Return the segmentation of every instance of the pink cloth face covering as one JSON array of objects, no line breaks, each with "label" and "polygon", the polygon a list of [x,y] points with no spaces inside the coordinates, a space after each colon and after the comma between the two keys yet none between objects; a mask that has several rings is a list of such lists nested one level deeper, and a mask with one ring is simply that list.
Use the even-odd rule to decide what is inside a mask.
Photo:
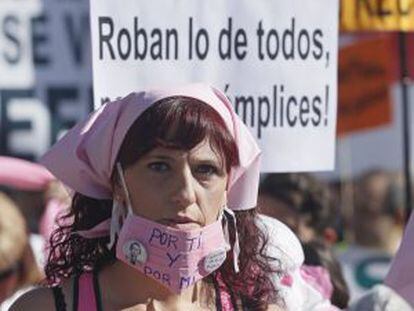
[{"label": "pink cloth face covering", "polygon": [[[128,213],[119,232],[116,248],[116,257],[130,266],[165,286],[175,293],[179,293],[219,268],[225,260],[227,252],[230,248],[224,233],[222,224],[224,220],[223,211],[216,222],[199,229],[182,230],[166,226],[133,214],[128,192],[121,167],[117,164],[117,168],[126,197]],[[122,208],[116,201],[116,209]]]}]

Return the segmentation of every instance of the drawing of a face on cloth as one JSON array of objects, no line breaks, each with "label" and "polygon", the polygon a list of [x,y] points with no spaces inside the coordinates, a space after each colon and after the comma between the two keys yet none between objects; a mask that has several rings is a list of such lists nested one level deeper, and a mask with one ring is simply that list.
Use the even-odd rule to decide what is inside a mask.
[{"label": "drawing of a face on cloth", "polygon": [[[112,216],[91,229],[75,232],[85,238],[110,237],[108,248],[116,247],[116,257],[140,272],[156,280],[177,294],[219,268],[230,253],[233,259],[234,269],[238,272],[238,255],[240,251],[238,241],[236,220],[233,211],[250,209],[256,206],[260,169],[260,151],[252,135],[234,111],[231,104],[223,93],[213,87],[203,84],[191,84],[180,87],[134,93],[105,105],[90,115],[88,119],[71,129],[42,159],[42,163],[71,189],[92,198],[113,200]],[[184,137],[197,135],[198,131],[190,128],[184,133],[173,132],[182,119],[193,117],[186,110],[194,110],[191,105],[197,105],[201,117],[206,116],[206,120],[214,120],[207,128],[208,136],[199,138],[196,145],[178,146],[169,141],[170,137],[181,136],[177,141],[185,141]],[[170,105],[177,105],[174,115],[164,114],[164,118],[171,118],[169,128],[149,129],[145,127],[146,120],[159,117],[159,112]],[[229,161],[228,143],[225,138],[214,139],[224,134],[233,145],[235,158]],[[156,132],[151,139],[149,132]]]}]

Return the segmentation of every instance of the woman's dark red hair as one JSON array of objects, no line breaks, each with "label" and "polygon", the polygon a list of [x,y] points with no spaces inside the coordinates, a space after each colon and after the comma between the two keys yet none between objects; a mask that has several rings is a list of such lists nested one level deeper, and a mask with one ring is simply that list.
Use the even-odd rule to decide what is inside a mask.
[{"label": "woman's dark red hair", "polygon": [[[227,172],[239,164],[238,148],[220,115],[210,106],[193,98],[185,97],[171,97],[157,102],[145,111],[134,123],[129,130],[121,146],[117,159],[125,169],[132,165],[142,156],[156,147],[161,146],[174,149],[187,150],[191,149],[207,138],[212,148],[224,161]],[[53,234],[51,238],[51,249],[46,269],[48,283],[56,283],[64,278],[87,271],[99,269],[115,261],[115,255],[114,246],[110,251],[106,246],[110,238],[85,239],[74,233],[79,230],[87,230],[111,216],[112,201],[90,198],[78,193],[74,196],[70,212],[62,217],[60,221],[60,226]],[[267,239],[265,235],[258,227],[256,223],[256,210],[235,211],[241,251],[239,258],[240,272],[235,274],[231,252],[220,269],[213,273],[206,281],[213,281],[219,274],[234,296],[240,298],[248,309],[260,310],[266,309],[268,304],[277,300],[277,293],[271,280],[272,274],[276,273],[276,266],[271,264],[272,259],[265,254]],[[113,182],[117,182],[114,173]]]}]

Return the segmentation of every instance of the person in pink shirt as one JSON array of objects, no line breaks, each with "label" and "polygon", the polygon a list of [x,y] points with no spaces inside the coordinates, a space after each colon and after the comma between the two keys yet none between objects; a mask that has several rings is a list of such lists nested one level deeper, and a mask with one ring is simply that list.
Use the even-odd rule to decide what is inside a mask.
[{"label": "person in pink shirt", "polygon": [[106,104],[68,132],[41,160],[53,174],[74,191],[70,213],[65,216],[63,225],[52,237],[52,249],[46,269],[48,281],[56,285],[51,288],[39,288],[22,297],[10,310],[119,310],[123,309],[146,310],[279,310],[283,304],[271,276],[277,272],[278,260],[266,255],[267,238],[257,224],[256,205],[260,170],[260,151],[250,132],[236,114],[230,102],[220,90],[205,84],[192,84],[186,86],[133,93],[119,100]]}]

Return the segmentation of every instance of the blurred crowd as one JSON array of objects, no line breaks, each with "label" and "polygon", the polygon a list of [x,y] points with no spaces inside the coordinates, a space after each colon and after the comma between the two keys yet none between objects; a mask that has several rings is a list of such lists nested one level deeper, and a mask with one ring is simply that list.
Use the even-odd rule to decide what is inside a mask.
[{"label": "blurred crowd", "polygon": [[296,235],[302,244],[305,266],[319,266],[326,270],[332,289],[329,296],[331,303],[341,309],[370,310],[412,310],[402,299],[400,307],[380,307],[382,298],[372,296],[396,294],[391,289],[385,286],[383,282],[389,270],[392,259],[399,247],[404,229],[406,212],[404,202],[403,180],[401,174],[376,169],[367,172],[351,180],[336,182],[328,182],[309,174],[300,173],[270,174],[263,178],[260,187],[259,205],[261,212],[286,224]]},{"label": "blurred crowd", "polygon": [[47,242],[56,225],[56,219],[69,203],[69,198],[63,187],[44,167],[37,164],[14,158],[0,156],[0,311],[7,310],[18,297],[33,286],[42,282],[44,278],[44,272],[43,268],[47,259]]},{"label": "blurred crowd", "polygon": [[[393,297],[397,310],[410,310],[409,305],[388,287],[383,282],[401,240],[405,222],[403,181],[400,174],[377,169],[365,173],[352,180],[329,182],[310,174],[300,173],[268,174],[261,177],[258,206],[261,213],[280,222],[287,229],[279,235],[276,226],[270,237],[286,253],[295,254],[290,267],[286,268],[286,273],[277,279],[282,291],[286,291],[286,304],[290,306],[296,305],[298,309],[312,310],[315,293],[339,309],[362,310],[384,310],[373,306]],[[0,156],[0,310],[6,310],[17,297],[35,285],[44,282],[44,266],[48,252],[48,241],[58,219],[70,204],[70,198],[65,188],[42,166],[22,160]],[[291,251],[285,251],[295,247],[296,243],[302,246]],[[286,234],[286,230],[294,234]]]}]

